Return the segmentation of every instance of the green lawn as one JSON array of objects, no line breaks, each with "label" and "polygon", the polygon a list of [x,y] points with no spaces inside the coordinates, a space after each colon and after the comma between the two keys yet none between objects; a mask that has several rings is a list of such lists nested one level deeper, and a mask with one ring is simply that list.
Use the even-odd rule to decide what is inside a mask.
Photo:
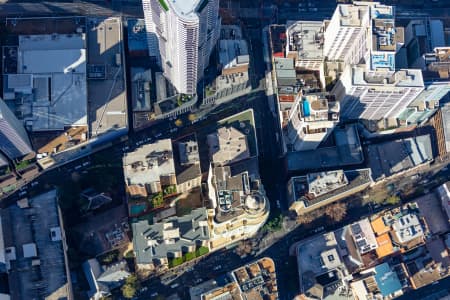
[{"label": "green lawn", "polygon": [[15,166],[16,170],[21,170],[26,168],[26,167],[30,165],[30,161],[26,160],[24,160],[18,163],[15,163]]},{"label": "green lawn", "polygon": [[189,252],[185,254],[184,255],[185,261],[189,261],[195,258],[196,258],[196,256],[195,252]]},{"label": "green lawn", "polygon": [[183,257],[178,257],[176,258],[170,259],[169,262],[169,268],[171,268],[181,265],[184,261],[183,262]]},{"label": "green lawn", "polygon": [[252,126],[255,126],[254,121],[253,110],[252,112],[251,108],[240,113],[225,119],[219,121],[218,123],[221,124],[230,124],[234,122],[238,121],[242,122],[249,121]]},{"label": "green lawn", "polygon": [[206,247],[203,246],[199,247],[196,251],[196,255],[197,257],[207,254],[209,251],[210,250]]}]

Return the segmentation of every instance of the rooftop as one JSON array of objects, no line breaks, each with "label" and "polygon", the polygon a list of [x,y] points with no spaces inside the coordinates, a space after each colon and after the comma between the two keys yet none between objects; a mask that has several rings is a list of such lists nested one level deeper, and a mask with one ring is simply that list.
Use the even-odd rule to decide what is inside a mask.
[{"label": "rooftop", "polygon": [[424,73],[424,79],[428,81],[433,81],[441,79],[441,80],[446,81],[450,76],[450,47],[436,47],[432,53],[427,53],[424,55],[426,68],[423,73]]},{"label": "rooftop", "polygon": [[396,71],[379,70],[375,71],[368,71],[362,66],[354,66],[353,69],[353,85],[371,86],[375,89],[387,89],[391,86],[400,87],[424,87],[422,72],[420,69],[403,69]]},{"label": "rooftop", "polygon": [[239,162],[233,165],[213,168],[210,186],[211,191],[214,195],[212,197],[215,202],[216,212],[215,218],[219,223],[233,218],[239,215],[246,214],[250,217],[265,212],[267,208],[267,198],[258,192],[259,184],[259,174],[256,157],[251,159]]},{"label": "rooftop", "polygon": [[376,250],[377,256],[380,258],[386,257],[395,252],[389,233],[385,233],[381,235],[376,237],[376,241],[378,245],[378,247]]},{"label": "rooftop", "polygon": [[394,22],[395,22],[393,18],[378,18],[373,20],[372,29],[372,50],[377,51],[389,51],[396,52],[396,30]]},{"label": "rooftop", "polygon": [[193,209],[190,214],[185,215],[181,217],[171,217],[159,223],[151,224],[146,219],[132,224],[133,236],[133,248],[136,254],[136,264],[151,264],[155,260],[165,259],[169,257],[179,257],[182,253],[194,251],[196,246],[200,246],[210,238],[207,213],[205,208]]},{"label": "rooftop", "polygon": [[417,238],[423,237],[424,233],[422,227],[420,223],[417,215],[413,214],[408,214],[401,217],[394,222],[392,226],[395,236],[397,241],[403,244],[411,241]]},{"label": "rooftop", "polygon": [[5,247],[10,249],[14,254],[8,258],[10,293],[12,299],[66,299],[71,298],[71,292],[68,265],[62,239],[64,236],[61,232],[60,218],[57,203],[57,194],[56,189],[32,198],[28,199],[28,208],[24,208],[14,205],[2,210],[2,218]]},{"label": "rooftop", "polygon": [[359,27],[363,26],[363,18],[368,12],[368,7],[365,5],[340,4],[336,9],[334,15],[338,15],[340,25],[342,26]]},{"label": "rooftop", "polygon": [[378,287],[382,295],[386,297],[402,289],[401,283],[395,271],[394,272],[386,262],[375,267],[376,274],[374,276]]},{"label": "rooftop", "polygon": [[225,165],[245,159],[250,158],[250,153],[249,149],[246,135],[242,133],[234,127],[230,126],[231,127],[221,127],[214,133],[208,135],[207,140],[209,148],[209,152],[212,162],[219,165]]},{"label": "rooftop", "polygon": [[244,65],[249,63],[249,59],[247,44],[245,40],[238,40],[233,39],[229,40],[219,40],[219,61],[224,69],[235,67],[239,65]]},{"label": "rooftop", "polygon": [[123,156],[124,173],[127,185],[142,185],[160,181],[162,176],[168,176],[175,175],[175,169],[172,148],[172,144],[170,139],[166,139],[162,140],[159,140],[153,143],[140,146],[135,151],[127,153]]},{"label": "rooftop", "polygon": [[343,170],[337,170],[333,171],[329,171],[316,173],[310,173],[306,175],[306,179],[308,184],[308,193],[312,195],[312,197],[317,197],[347,185],[349,183]]},{"label": "rooftop", "polygon": [[127,19],[128,39],[128,47],[130,52],[141,51],[148,53],[147,36],[144,19]]},{"label": "rooftop", "polygon": [[300,289],[301,293],[314,298],[325,299],[329,296],[333,295],[337,297],[343,282],[343,278],[348,275],[348,271],[342,260],[337,240],[334,233],[330,232],[313,237],[300,243],[297,247],[297,254],[296,252],[299,273]]},{"label": "rooftop", "polygon": [[292,172],[297,171],[308,171],[326,168],[339,168],[343,166],[354,165],[362,163],[363,157],[361,146],[356,127],[353,125],[348,125],[344,127],[336,127],[333,131],[333,136],[337,146],[327,147],[320,147],[314,150],[288,152],[286,159],[287,161],[287,169]]},{"label": "rooftop", "polygon": [[152,109],[151,96],[152,81],[151,76],[151,70],[139,67],[132,67],[130,72],[131,77],[132,101],[133,111],[149,111]]},{"label": "rooftop", "polygon": [[87,95],[86,72],[86,39],[85,34],[49,34],[45,35],[20,35],[17,57],[17,74],[9,74],[5,76],[4,81],[5,86],[4,93],[6,100],[13,100],[20,97],[20,101],[14,101],[14,106],[19,115],[33,131],[48,130],[62,130],[68,126],[78,126],[87,124]]},{"label": "rooftop", "polygon": [[295,21],[287,24],[287,52],[292,51],[297,53],[297,59],[302,60],[308,60],[312,59],[317,60],[323,60],[323,40],[324,26],[323,22],[315,21]]},{"label": "rooftop", "polygon": [[247,299],[263,300],[264,299],[278,299],[278,290],[275,271],[275,265],[272,259],[266,257],[231,271],[233,277],[241,288],[242,298]]},{"label": "rooftop", "polygon": [[124,48],[122,30],[123,26],[121,18],[117,17],[110,17],[106,18],[98,17],[87,17],[88,27],[87,33],[88,45],[88,62],[91,68],[97,68],[103,72],[105,78],[101,80],[89,80],[88,89],[90,104],[89,106],[91,135],[96,136],[103,134],[107,134],[127,128],[128,124],[127,111],[127,101],[125,76]]},{"label": "rooftop", "polygon": [[272,54],[278,57],[284,57],[285,50],[286,44],[286,26],[284,25],[272,25],[269,27],[270,41],[270,42]]},{"label": "rooftop", "polygon": [[177,184],[183,183],[198,177],[202,175],[200,167],[200,162],[198,146],[197,142],[194,136],[190,136],[182,141],[178,141],[174,146],[175,162],[175,167],[177,179]]},{"label": "rooftop", "polygon": [[391,176],[427,162],[433,159],[433,154],[430,136],[427,135],[420,136],[375,144],[369,144],[368,149],[369,165],[371,169],[374,180],[378,180],[382,178]]},{"label": "rooftop", "polygon": [[[198,12],[200,11],[207,5],[208,1],[204,0],[161,0],[160,2],[162,7],[166,10],[173,9],[180,18],[185,19],[190,21],[194,21],[198,19]],[[166,9],[168,3],[170,8]],[[164,3],[164,5],[161,4]]]},{"label": "rooftop", "polygon": [[[309,180],[308,177],[316,177],[322,173],[315,173],[305,176],[292,177],[291,182],[295,201],[302,201],[305,207],[311,206],[328,199],[345,193],[362,185],[364,185],[372,181],[370,169],[357,169],[359,170],[342,171],[342,170],[330,172],[331,185],[323,181],[318,182],[324,187],[319,195],[310,192]],[[325,177],[325,173],[322,177]],[[334,179],[335,183],[333,183]]]},{"label": "rooftop", "polygon": [[210,280],[190,288],[190,295],[192,300],[216,300],[220,299],[235,300],[250,299],[258,300],[269,299],[273,300],[278,299],[278,290],[276,278],[275,267],[274,261],[266,256],[256,261],[251,262],[234,270],[219,278]]},{"label": "rooftop", "polygon": [[369,220],[366,218],[349,226],[354,241],[358,250],[361,255],[368,252],[378,248],[378,245],[373,231],[370,224]]}]

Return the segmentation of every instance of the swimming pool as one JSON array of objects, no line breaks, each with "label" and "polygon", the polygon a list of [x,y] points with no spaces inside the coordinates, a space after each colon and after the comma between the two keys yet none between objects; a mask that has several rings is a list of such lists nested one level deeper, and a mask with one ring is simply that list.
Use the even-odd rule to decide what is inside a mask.
[{"label": "swimming pool", "polygon": [[137,204],[135,205],[131,205],[130,210],[131,215],[138,215],[146,211],[147,207],[147,205],[145,204]]},{"label": "swimming pool", "polygon": [[303,109],[304,115],[305,117],[309,117],[310,115],[310,104],[307,100],[303,100]]}]

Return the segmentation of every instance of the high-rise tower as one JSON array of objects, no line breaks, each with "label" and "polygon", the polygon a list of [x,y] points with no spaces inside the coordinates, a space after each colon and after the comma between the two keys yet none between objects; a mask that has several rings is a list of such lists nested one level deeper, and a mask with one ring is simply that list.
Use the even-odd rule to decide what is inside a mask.
[{"label": "high-rise tower", "polygon": [[30,142],[26,131],[22,124],[11,111],[6,104],[1,98],[0,101],[0,149],[8,158],[13,159],[20,158],[29,154],[32,150]]},{"label": "high-rise tower", "polygon": [[162,68],[166,77],[176,89],[178,93],[189,94],[195,94],[198,81],[202,79],[204,70],[208,64],[210,55],[220,35],[219,0],[142,0],[147,34],[147,38],[150,56],[154,58]]}]

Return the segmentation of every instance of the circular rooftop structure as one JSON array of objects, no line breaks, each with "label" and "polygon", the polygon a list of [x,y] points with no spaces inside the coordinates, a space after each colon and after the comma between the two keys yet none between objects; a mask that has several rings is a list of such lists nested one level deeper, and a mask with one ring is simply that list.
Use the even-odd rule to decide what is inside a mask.
[{"label": "circular rooftop structure", "polygon": [[246,196],[244,200],[244,207],[245,211],[249,214],[257,214],[265,210],[267,205],[266,198],[262,194],[258,192],[255,192],[251,194]]}]

